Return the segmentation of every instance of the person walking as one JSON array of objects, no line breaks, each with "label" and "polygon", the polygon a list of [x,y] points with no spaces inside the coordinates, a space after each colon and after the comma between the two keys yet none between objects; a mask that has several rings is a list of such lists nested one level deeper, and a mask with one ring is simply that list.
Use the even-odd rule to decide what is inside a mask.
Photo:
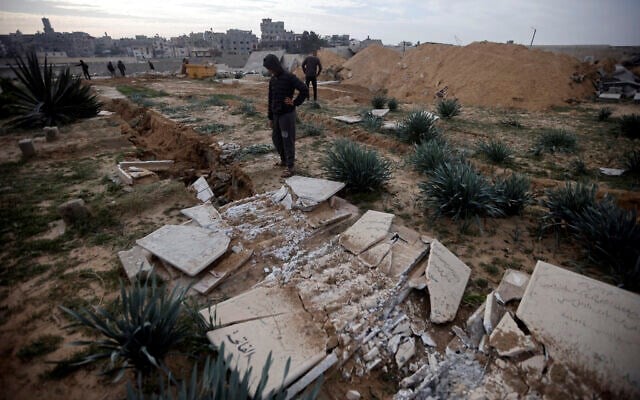
[{"label": "person walking", "polygon": [[89,74],[89,66],[82,60],[80,60],[78,65],[77,63],[76,66],[80,66],[82,69],[85,79],[91,80],[91,78]]},{"label": "person walking", "polygon": [[317,101],[317,78],[322,70],[322,66],[320,60],[317,56],[317,51],[314,51],[312,55],[306,57],[302,64],[302,69],[305,75],[305,82],[308,89],[310,83],[313,85],[314,101]]},{"label": "person walking", "polygon": [[110,73],[111,77],[114,78],[115,78],[116,75],[115,68],[111,61],[109,61],[107,65],[107,68]]},{"label": "person walking", "polygon": [[125,72],[126,68],[124,64],[121,60],[118,60],[117,64],[117,68],[118,68],[120,72],[122,77],[124,77],[125,76]]},{"label": "person walking", "polygon": [[148,64],[151,71],[155,71],[155,69],[154,64],[150,61],[152,60],[148,60]]},{"label": "person walking", "polygon": [[[272,141],[280,156],[280,162],[276,165],[288,168],[281,177],[291,177],[294,173],[295,156],[296,118],[295,108],[302,104],[309,95],[309,91],[306,85],[293,74],[284,70],[278,58],[272,54],[268,54],[263,61],[263,65],[272,76],[269,82],[268,99],[268,113],[269,125],[272,130]],[[297,97],[293,98],[295,90],[299,91]]]}]

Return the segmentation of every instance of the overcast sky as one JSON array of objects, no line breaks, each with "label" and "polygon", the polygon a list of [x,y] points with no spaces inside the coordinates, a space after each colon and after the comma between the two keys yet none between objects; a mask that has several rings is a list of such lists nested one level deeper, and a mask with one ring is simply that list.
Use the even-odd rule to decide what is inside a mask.
[{"label": "overcast sky", "polygon": [[99,37],[106,32],[114,38],[130,37],[136,34],[170,36],[207,30],[222,31],[232,28],[251,30],[259,37],[261,18],[285,21],[285,29],[301,33],[304,29],[321,34],[347,34],[360,39],[369,37],[382,39],[385,44],[395,44],[403,40],[411,41],[455,43],[459,40],[463,44],[484,40],[499,42],[513,40],[517,43],[530,43],[533,27],[537,29],[535,44],[589,44],[640,45],[640,0],[372,0],[332,0],[174,0],[170,1],[150,0],[0,0],[0,33],[14,32],[19,28],[24,34],[43,30],[41,20],[43,16],[48,17],[56,31],[82,31]]}]

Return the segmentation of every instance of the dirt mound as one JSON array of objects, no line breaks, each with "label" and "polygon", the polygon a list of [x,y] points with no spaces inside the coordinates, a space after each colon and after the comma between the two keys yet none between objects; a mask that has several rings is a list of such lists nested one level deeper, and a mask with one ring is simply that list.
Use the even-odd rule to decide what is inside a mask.
[{"label": "dirt mound", "polygon": [[[337,79],[336,73],[342,69],[342,66],[346,59],[335,53],[329,50],[323,49],[318,51],[317,55],[321,62],[323,69],[319,77],[320,80],[333,80]],[[301,67],[302,66],[298,66],[294,72],[300,79],[304,79],[304,74]]]},{"label": "dirt mound", "polygon": [[373,91],[377,91],[383,89],[388,88],[388,81],[393,71],[401,59],[401,54],[394,50],[389,49],[376,45],[372,45],[359,52],[353,57],[343,64],[343,69],[340,73],[341,78],[348,83],[366,87]]},{"label": "dirt mound", "polygon": [[[365,86],[372,90],[387,89],[389,95],[408,102],[432,103],[438,90],[448,87],[448,97],[456,97],[464,104],[479,106],[510,107],[539,110],[585,98],[593,93],[593,87],[590,78],[592,68],[569,56],[537,50],[530,50],[523,46],[481,42],[462,47],[449,45],[426,44],[407,52],[404,57],[393,51],[378,47],[366,49],[343,65],[352,72],[352,77],[344,76],[348,82]],[[571,77],[574,73],[589,75],[582,83],[575,83]]]}]

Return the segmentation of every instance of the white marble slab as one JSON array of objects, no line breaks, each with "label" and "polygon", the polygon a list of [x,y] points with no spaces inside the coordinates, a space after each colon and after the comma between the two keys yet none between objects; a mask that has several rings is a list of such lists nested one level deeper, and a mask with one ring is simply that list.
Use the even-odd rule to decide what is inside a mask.
[{"label": "white marble slab", "polygon": [[360,219],[340,235],[339,242],[343,247],[352,253],[358,255],[369,248],[382,240],[386,237],[394,217],[394,214],[385,213],[376,211],[368,210]]},{"label": "white marble slab", "polygon": [[285,180],[286,185],[288,185],[297,197],[317,203],[323,202],[327,200],[345,187],[345,183],[323,179],[298,176],[293,176]]}]

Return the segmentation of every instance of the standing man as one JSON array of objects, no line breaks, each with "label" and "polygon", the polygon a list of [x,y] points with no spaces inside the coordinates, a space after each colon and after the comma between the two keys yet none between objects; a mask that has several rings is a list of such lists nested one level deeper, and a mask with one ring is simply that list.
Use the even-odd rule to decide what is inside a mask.
[{"label": "standing man", "polygon": [[155,71],[155,69],[154,64],[150,61],[152,60],[148,60],[148,64],[151,71]]},{"label": "standing man", "polygon": [[110,74],[112,78],[115,78],[116,75],[115,68],[110,60],[107,65],[107,68],[110,73]]},{"label": "standing man", "polygon": [[78,65],[77,63],[76,66],[81,66],[85,79],[91,80],[91,78],[89,74],[89,66],[82,60],[80,60]]},{"label": "standing man", "polygon": [[[268,113],[269,125],[272,130],[272,137],[273,143],[280,156],[279,166],[286,166],[287,170],[283,173],[281,177],[289,177],[294,174],[295,152],[295,129],[296,117],[295,108],[303,103],[309,95],[308,87],[294,75],[283,69],[278,58],[272,54],[268,54],[263,61],[263,65],[272,76],[269,83],[268,102]],[[298,89],[298,96],[293,100],[294,91]]]},{"label": "standing man", "polygon": [[311,82],[313,84],[314,101],[317,101],[317,78],[322,70],[322,66],[320,60],[317,56],[317,51],[313,50],[313,55],[306,57],[302,64],[302,69],[305,75],[305,82],[308,89]]},{"label": "standing man", "polygon": [[117,67],[120,71],[122,77],[126,76],[125,75],[125,72],[126,68],[124,64],[121,60],[118,60],[117,65]]}]

